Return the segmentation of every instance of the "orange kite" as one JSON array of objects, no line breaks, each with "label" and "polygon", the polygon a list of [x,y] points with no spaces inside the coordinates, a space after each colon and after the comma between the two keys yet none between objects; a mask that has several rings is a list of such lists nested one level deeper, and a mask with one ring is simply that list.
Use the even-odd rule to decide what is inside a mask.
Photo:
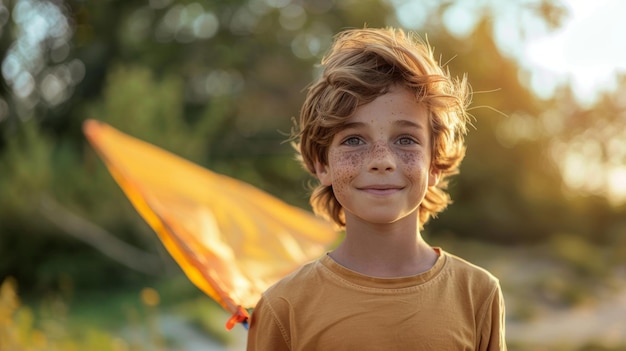
[{"label": "orange kite", "polygon": [[87,120],[83,126],[84,133],[134,207],[156,233],[168,251],[192,282],[232,314],[226,325],[229,330],[238,322],[246,324],[249,317],[247,309],[254,307],[264,289],[302,264],[323,254],[337,238],[337,233],[329,223],[304,210],[291,206],[251,185],[210,171],[155,146],[127,135],[99,121]]}]

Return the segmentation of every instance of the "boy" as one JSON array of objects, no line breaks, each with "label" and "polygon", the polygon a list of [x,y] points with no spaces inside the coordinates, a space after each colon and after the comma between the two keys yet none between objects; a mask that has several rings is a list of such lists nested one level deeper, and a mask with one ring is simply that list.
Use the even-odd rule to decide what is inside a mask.
[{"label": "boy", "polygon": [[345,229],[345,238],[335,250],[286,277],[265,292],[252,313],[247,350],[506,350],[504,334],[504,305],[498,281],[490,273],[425,242],[419,233],[424,224],[449,204],[450,198],[445,191],[448,177],[456,173],[463,157],[469,95],[466,81],[453,79],[437,63],[428,45],[397,29],[366,29],[346,30],[337,36],[331,50],[322,62],[323,75],[310,87],[302,109],[295,137],[301,161],[320,183],[311,196],[311,203],[316,213],[326,216]]}]

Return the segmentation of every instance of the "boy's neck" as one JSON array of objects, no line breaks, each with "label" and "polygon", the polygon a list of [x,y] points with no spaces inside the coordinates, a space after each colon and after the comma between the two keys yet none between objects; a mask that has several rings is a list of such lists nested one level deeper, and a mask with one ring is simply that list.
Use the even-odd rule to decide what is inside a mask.
[{"label": "boy's neck", "polygon": [[375,226],[356,223],[349,223],[346,227],[346,239],[329,255],[336,261],[344,267],[365,275],[380,277],[400,277],[416,275],[429,270],[436,262],[438,255],[433,248],[422,239],[416,221],[414,225],[398,223]]}]

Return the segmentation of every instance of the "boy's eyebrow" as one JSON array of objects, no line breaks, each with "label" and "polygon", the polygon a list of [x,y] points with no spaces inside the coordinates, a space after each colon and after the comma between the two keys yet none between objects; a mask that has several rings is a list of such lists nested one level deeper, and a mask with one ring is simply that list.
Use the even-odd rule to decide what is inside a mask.
[{"label": "boy's eyebrow", "polygon": [[365,123],[361,122],[348,122],[341,125],[341,130],[350,129],[357,129],[361,127],[365,127],[366,125]]},{"label": "boy's eyebrow", "polygon": [[[404,119],[400,119],[393,122],[391,123],[394,125],[400,127],[409,127],[418,129],[422,129],[424,128],[421,124],[408,120]],[[341,130],[352,129],[357,129],[361,128],[366,127],[366,123],[362,122],[348,122],[342,125],[341,126]]]},{"label": "boy's eyebrow", "polygon": [[408,120],[404,119],[400,119],[393,122],[393,124],[402,127],[412,127],[417,129],[421,129],[425,128],[421,124]]}]

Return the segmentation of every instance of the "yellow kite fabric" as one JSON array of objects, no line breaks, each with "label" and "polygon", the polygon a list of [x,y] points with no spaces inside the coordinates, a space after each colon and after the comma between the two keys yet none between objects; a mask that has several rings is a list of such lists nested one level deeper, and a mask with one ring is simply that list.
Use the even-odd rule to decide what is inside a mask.
[{"label": "yellow kite fabric", "polygon": [[337,237],[337,233],[329,223],[304,210],[292,206],[244,182],[212,172],[153,145],[127,135],[102,122],[87,120],[83,126],[84,133],[130,201],[139,213],[154,230],[168,251],[193,283],[234,315],[226,325],[230,329],[235,322],[243,322],[247,317],[246,308],[254,307],[264,289],[305,262],[320,256]]}]

